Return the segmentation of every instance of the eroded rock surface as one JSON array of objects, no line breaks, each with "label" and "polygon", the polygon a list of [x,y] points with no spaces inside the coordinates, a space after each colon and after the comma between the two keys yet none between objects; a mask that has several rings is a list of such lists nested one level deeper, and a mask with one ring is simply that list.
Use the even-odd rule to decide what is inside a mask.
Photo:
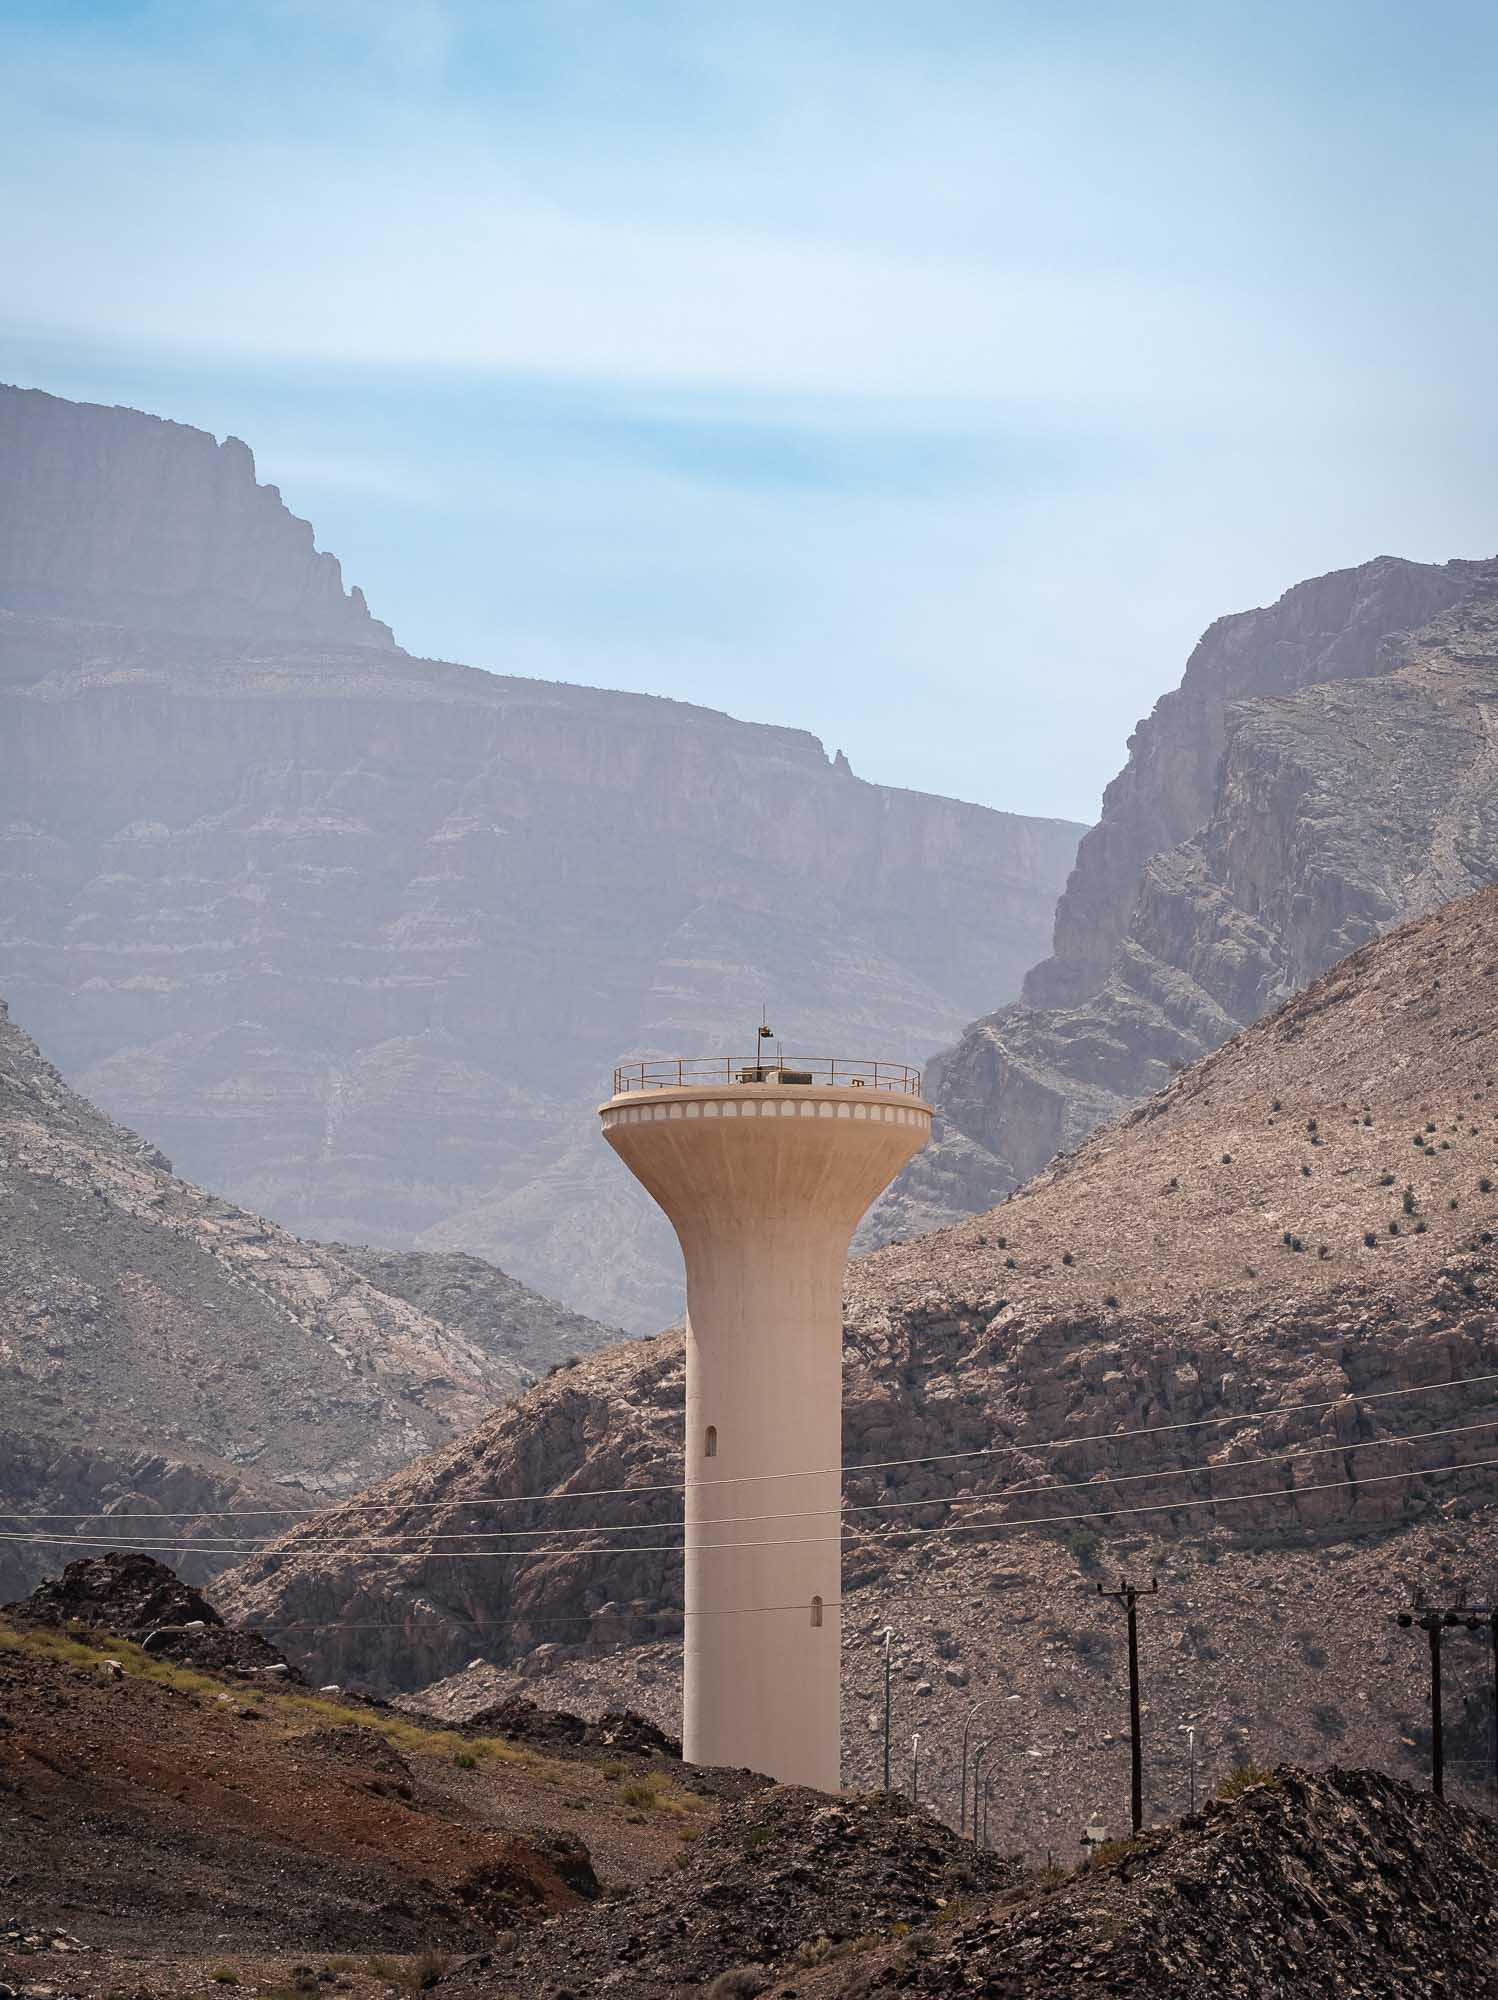
[{"label": "eroded rock surface", "polygon": [[1498,566],[1459,562],[1437,567],[1384,559],[1297,586],[1274,606],[1217,622],[1194,651],[1182,683],[1138,729],[1057,909],[1054,954],[1028,973],[1021,1001],[977,1021],[928,1068],[929,1091],[938,1109],[938,1138],[881,1203],[860,1239],[872,1244],[984,1209],[1188,1064],[1282,1001],[1361,943],[1409,917],[1498,879]]}]

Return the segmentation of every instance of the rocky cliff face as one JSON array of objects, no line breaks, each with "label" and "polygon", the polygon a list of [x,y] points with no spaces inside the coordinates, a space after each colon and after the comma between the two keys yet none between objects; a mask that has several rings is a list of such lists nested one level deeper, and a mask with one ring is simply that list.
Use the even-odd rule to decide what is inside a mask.
[{"label": "rocky cliff face", "polygon": [[1048,1161],[1369,938],[1410,916],[1497,879],[1498,566],[1466,563],[1434,567],[1384,560],[1298,586],[1273,607],[1218,622],[1194,652],[1184,680],[1131,739],[1131,761],[1107,791],[1102,822],[1085,837],[1057,916],[1054,955],[1028,974],[1021,1002],[979,1020],[929,1067],[928,1082],[940,1116],[939,1139],[882,1202],[863,1239],[874,1242],[980,1210],[1040,1170]]},{"label": "rocky cliff face", "polygon": [[[1012,994],[1044,942],[1080,829],[863,783],[803,731],[747,724],[678,702],[513,679],[367,647],[325,632],[309,535],[194,432],[117,413],[87,413],[41,398],[52,451],[21,458],[8,506],[49,519],[53,489],[84,490],[108,560],[63,533],[23,535],[0,561],[0,604],[35,605],[30,577],[140,575],[127,525],[166,464],[240,495],[241,511],[220,509],[213,550],[271,607],[292,587],[268,552],[287,537],[307,555],[297,649],[278,636],[194,637],[164,630],[94,624],[0,609],[0,982],[21,1017],[45,1025],[49,1053],[89,1096],[157,1139],[188,1174],[312,1237],[479,1253],[597,1317],[650,1330],[680,1311],[679,1260],[668,1228],[598,1140],[594,1109],[620,1056],[742,1051],[765,1006],[797,1051],[920,1061],[996,995]],[[159,560],[196,519],[185,473]]]},{"label": "rocky cliff face", "polygon": [[0,1004],[0,1507],[24,1517],[4,1522],[7,1532],[56,1536],[57,1547],[0,1541],[0,1593],[19,1591],[89,1537],[146,1540],[205,1576],[231,1559],[240,1533],[250,1537],[463,1431],[523,1387],[531,1367],[612,1336],[469,1258],[461,1271],[421,1272],[418,1256],[385,1274],[380,1254],[300,1242],[275,1225],[175,1177],[163,1156],[70,1091]]},{"label": "rocky cliff face", "polygon": [[371,618],[360,590],[345,593],[338,561],[314,548],[313,528],[287,511],[276,488],[259,484],[247,445],[128,409],[73,403],[41,392],[0,385],[0,603],[17,611],[152,630],[342,646],[391,648],[390,629]]}]

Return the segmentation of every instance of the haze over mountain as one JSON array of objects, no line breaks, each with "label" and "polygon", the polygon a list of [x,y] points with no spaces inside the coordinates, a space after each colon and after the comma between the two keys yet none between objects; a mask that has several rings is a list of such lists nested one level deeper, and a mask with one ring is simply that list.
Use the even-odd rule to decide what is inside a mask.
[{"label": "haze over mountain", "polygon": [[0,1005],[0,1509],[61,1520],[5,1523],[8,1529],[56,1536],[56,1546],[0,1543],[0,1592],[20,1590],[53,1568],[81,1537],[140,1538],[204,1577],[230,1561],[237,1528],[252,1534],[349,1489],[465,1430],[521,1389],[533,1370],[617,1337],[474,1259],[424,1259],[300,1241],[275,1224],[176,1177],[161,1153],[74,1094]]},{"label": "haze over mountain", "polygon": [[1405,919],[1498,879],[1498,563],[1424,565],[1386,558],[1297,585],[1272,606],[1217,620],[1192,654],[1180,687],[1164,697],[1130,740],[1130,760],[1107,790],[1101,822],[1086,835],[1056,916],[1054,954],[1028,972],[1021,1000],[979,1020],[927,1067],[926,1087],[939,1112],[938,1137],[876,1208],[860,1239],[870,1244],[979,1211],[1041,1170],[1050,1159],[1299,989],[1362,942]]},{"label": "haze over mountain", "polygon": [[675,1245],[661,1219],[598,1143],[593,1109],[619,1056],[733,1052],[750,1040],[764,1003],[796,1049],[918,1061],[1018,983],[1043,946],[1080,829],[863,783],[809,735],[653,698],[506,677],[405,655],[254,472],[247,450],[147,416],[0,390],[9,510],[22,526],[0,571],[0,986],[73,1083],[166,1148],[190,1177],[319,1238],[478,1252],[569,1304],[640,1330],[667,1323],[681,1304]]}]

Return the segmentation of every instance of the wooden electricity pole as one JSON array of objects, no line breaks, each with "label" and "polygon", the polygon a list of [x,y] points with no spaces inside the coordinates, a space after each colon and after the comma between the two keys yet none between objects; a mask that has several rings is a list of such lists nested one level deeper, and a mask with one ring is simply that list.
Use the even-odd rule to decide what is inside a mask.
[{"label": "wooden electricity pole", "polygon": [[1131,1820],[1133,1835],[1139,1835],[1143,1822],[1141,1716],[1137,1629],[1137,1602],[1140,1595],[1152,1595],[1158,1592],[1158,1580],[1153,1577],[1147,1589],[1121,1578],[1118,1588],[1108,1592],[1100,1582],[1097,1586],[1098,1594],[1120,1604],[1125,1611],[1127,1624],[1131,1746]]},{"label": "wooden electricity pole", "polygon": [[1397,1614],[1396,1623],[1405,1630],[1415,1627],[1428,1633],[1430,1654],[1431,1788],[1435,1797],[1444,1798],[1444,1758],[1441,1665],[1442,1631],[1462,1626],[1473,1633],[1487,1627],[1490,1633],[1492,1657],[1492,1696],[1494,1711],[1494,1785],[1498,1788],[1498,1610],[1490,1607],[1456,1606],[1428,1608]]}]

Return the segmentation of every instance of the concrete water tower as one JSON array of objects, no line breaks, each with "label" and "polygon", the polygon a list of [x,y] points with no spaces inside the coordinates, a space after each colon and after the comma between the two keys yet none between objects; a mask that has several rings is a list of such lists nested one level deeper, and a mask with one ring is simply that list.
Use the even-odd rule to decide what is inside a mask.
[{"label": "concrete water tower", "polygon": [[868,1206],[927,1141],[932,1121],[915,1070],[880,1063],[696,1059],[628,1064],[615,1072],[613,1096],[600,1109],[605,1138],[670,1218],[682,1248],[687,1278],[684,1753],[694,1763],[749,1767],[778,1779],[836,1791],[840,1777],[841,1402],[843,1280],[851,1234]]}]

